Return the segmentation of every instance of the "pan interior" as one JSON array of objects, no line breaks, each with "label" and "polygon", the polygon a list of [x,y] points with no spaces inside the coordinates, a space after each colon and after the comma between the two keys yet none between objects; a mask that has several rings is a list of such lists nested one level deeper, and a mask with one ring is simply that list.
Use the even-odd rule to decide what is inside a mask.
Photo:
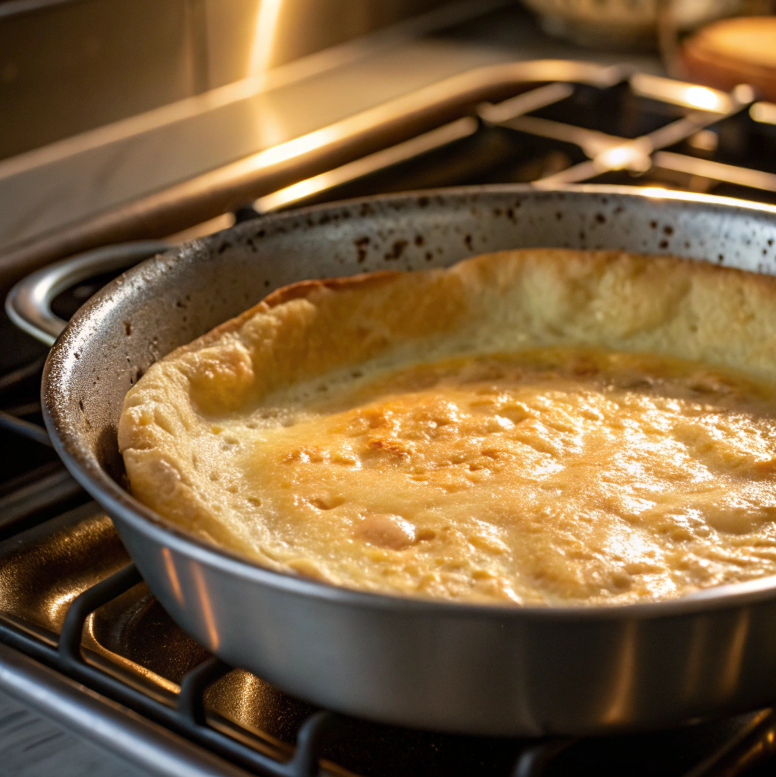
[{"label": "pan interior", "polygon": [[302,279],[332,277],[384,269],[412,270],[449,265],[474,254],[520,247],[566,247],[584,249],[618,249],[642,253],[663,253],[769,273],[776,272],[776,252],[772,245],[772,213],[766,208],[691,196],[654,196],[597,187],[541,192],[514,186],[391,196],[315,208],[249,222],[143,263],[104,289],[80,311],[52,353],[44,382],[49,424],[64,453],[118,499],[133,504],[124,491],[126,479],[115,435],[125,393],[152,363],[259,301],[274,289]]}]

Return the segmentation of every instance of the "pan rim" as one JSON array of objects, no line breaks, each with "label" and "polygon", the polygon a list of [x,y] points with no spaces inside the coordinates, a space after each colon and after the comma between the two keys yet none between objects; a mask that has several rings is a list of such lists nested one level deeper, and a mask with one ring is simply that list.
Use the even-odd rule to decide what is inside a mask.
[{"label": "pan rim", "polygon": [[363,591],[264,567],[239,554],[209,542],[170,523],[134,499],[104,469],[68,425],[68,413],[58,399],[55,376],[62,372],[77,336],[87,328],[102,302],[143,267],[181,257],[184,253],[217,245],[223,236],[256,229],[257,225],[278,224],[368,203],[404,205],[426,198],[469,199],[476,195],[494,193],[552,196],[561,193],[573,196],[615,196],[633,200],[658,199],[756,212],[772,216],[776,227],[776,206],[724,197],[648,187],[636,187],[588,184],[538,188],[529,184],[498,184],[494,185],[454,187],[375,195],[321,204],[265,216],[178,246],[167,252],[148,259],[118,277],[90,298],[77,312],[50,351],[44,367],[41,391],[44,421],[54,447],[72,475],[106,511],[156,542],[200,563],[244,580],[277,589],[287,594],[323,600],[331,604],[397,611],[407,615],[421,616],[431,613],[470,619],[577,621],[644,620],[679,617],[692,613],[727,610],[776,599],[776,575],[712,587],[675,599],[606,605],[528,605],[472,603]]}]

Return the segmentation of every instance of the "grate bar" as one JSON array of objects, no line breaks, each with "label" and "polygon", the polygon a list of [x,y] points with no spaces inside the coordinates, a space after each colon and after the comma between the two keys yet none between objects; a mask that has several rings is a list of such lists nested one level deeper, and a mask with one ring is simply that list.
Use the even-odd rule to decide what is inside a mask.
[{"label": "grate bar", "polygon": [[776,192],[776,174],[766,172],[688,156],[672,152],[662,151],[654,155],[654,163],[659,167],[692,175],[702,176],[710,179],[765,191]]},{"label": "grate bar", "polygon": [[574,89],[570,83],[555,82],[523,93],[498,103],[484,102],[477,107],[477,113],[484,121],[498,124],[551,105],[573,95]]},{"label": "grate bar", "polygon": [[552,739],[538,742],[522,751],[516,762],[511,777],[540,777],[544,774],[547,767],[553,760],[577,741],[573,739]]},{"label": "grate bar", "polygon": [[58,724],[120,756],[149,774],[163,777],[250,777],[248,772],[145,717],[137,714],[127,707],[93,691],[87,692],[76,682],[44,664],[5,645],[0,643],[0,684],[2,688],[23,703],[29,705]]},{"label": "grate bar", "polygon": [[295,753],[288,765],[290,768],[289,777],[314,777],[320,772],[319,763],[321,745],[324,734],[336,725],[340,718],[334,713],[326,711],[319,711],[310,716],[303,724],[298,733]]},{"label": "grate bar", "polygon": [[74,599],[67,612],[58,643],[58,653],[65,664],[82,662],[81,646],[84,624],[89,614],[142,581],[139,571],[134,564],[129,564],[118,572],[83,592]]},{"label": "grate bar", "polygon": [[180,692],[178,696],[177,707],[180,714],[192,725],[203,726],[206,722],[206,715],[204,701],[204,694],[208,687],[216,682],[230,672],[233,669],[215,656],[202,663],[186,675],[181,683]]},{"label": "grate bar", "polygon": [[744,774],[776,752],[776,711],[766,710],[755,716],[751,721],[732,737],[724,742],[717,750],[686,773],[684,777],[733,777]]},{"label": "grate bar", "polygon": [[0,429],[9,431],[18,435],[32,440],[40,444],[50,447],[52,444],[46,431],[43,427],[21,418],[19,418],[4,411],[0,410]]},{"label": "grate bar", "polygon": [[252,205],[258,214],[267,213],[302,201],[322,192],[388,168],[472,135],[478,130],[478,121],[472,117],[464,117],[443,126],[399,144],[387,148],[316,176],[298,182],[257,199]]},{"label": "grate bar", "polygon": [[16,386],[20,383],[32,377],[42,370],[45,359],[40,358],[22,366],[0,377],[0,394]]},{"label": "grate bar", "polygon": [[208,726],[205,721],[204,693],[209,686],[228,673],[232,668],[214,657],[199,665],[182,680],[179,702],[175,709],[160,704],[140,691],[126,687],[122,682],[89,665],[84,660],[80,649],[85,619],[93,612],[143,580],[135,564],[130,564],[81,594],[70,604],[60,636],[55,661],[64,672],[74,677],[89,676],[93,684],[97,678],[100,690],[117,688],[137,702],[137,707],[144,713],[148,707],[164,714],[164,722],[182,733],[192,736],[220,755],[227,757],[245,767],[256,769],[271,777],[315,777],[320,771],[318,763],[322,735],[337,719],[333,713],[316,713],[307,720],[300,729],[296,751],[291,761],[283,762],[262,753]]},{"label": "grate bar", "polygon": [[520,116],[497,124],[506,128],[553,140],[571,144],[581,148],[590,158],[594,158],[604,151],[633,141],[598,131],[543,118],[532,116]]},{"label": "grate bar", "polygon": [[66,470],[57,463],[52,462],[36,469],[11,483],[7,493],[0,497],[0,537],[5,537],[10,529],[18,530],[20,523],[50,508],[61,505],[83,493],[82,489]]}]

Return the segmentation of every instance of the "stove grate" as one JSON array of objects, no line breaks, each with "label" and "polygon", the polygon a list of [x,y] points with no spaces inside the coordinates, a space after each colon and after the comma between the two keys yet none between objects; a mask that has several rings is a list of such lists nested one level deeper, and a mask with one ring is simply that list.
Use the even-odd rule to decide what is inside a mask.
[{"label": "stove grate", "polygon": [[743,85],[730,93],[644,74],[622,74],[621,80],[599,84],[560,82],[546,84],[499,102],[484,101],[468,109],[467,115],[415,137],[258,198],[252,205],[257,214],[298,206],[382,192],[473,183],[529,183],[539,188],[594,182],[661,188],[672,188],[776,203],[776,173],[771,160],[776,157],[776,105],[757,101],[755,91]]},{"label": "stove grate", "polygon": [[[166,704],[124,683],[87,662],[82,651],[82,636],[89,615],[137,585],[142,579],[136,567],[131,563],[80,594],[70,605],[57,646],[49,645],[0,621],[0,639],[64,674],[189,738],[234,763],[265,777],[317,777],[321,772],[351,774],[322,759],[328,734],[349,724],[345,717],[329,711],[314,711],[299,726],[293,753],[288,760],[280,760],[211,727],[205,701],[206,690],[234,669],[213,656],[205,660],[183,678],[175,705]],[[682,774],[686,777],[734,776],[744,772],[776,751],[776,712],[765,711],[750,717],[696,764]],[[536,777],[554,773],[559,758],[584,740],[572,739],[550,739],[531,742],[518,748],[510,774],[514,777]]]}]

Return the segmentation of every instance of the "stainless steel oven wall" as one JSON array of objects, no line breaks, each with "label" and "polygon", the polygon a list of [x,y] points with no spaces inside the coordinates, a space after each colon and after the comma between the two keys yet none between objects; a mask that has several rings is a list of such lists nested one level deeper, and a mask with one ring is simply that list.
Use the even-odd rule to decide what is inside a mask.
[{"label": "stainless steel oven wall", "polygon": [[196,90],[191,4],[186,0],[71,0],[63,2],[27,0],[0,4],[0,115],[0,157],[7,157],[102,124],[193,94]]},{"label": "stainless steel oven wall", "polygon": [[446,3],[451,0],[148,0],[12,0],[0,3],[0,158],[9,157],[109,122],[115,121],[211,89],[359,36]]},{"label": "stainless steel oven wall", "polygon": [[204,2],[209,88],[214,88],[272,67],[276,67],[444,5],[450,5],[452,0],[193,0]]}]

